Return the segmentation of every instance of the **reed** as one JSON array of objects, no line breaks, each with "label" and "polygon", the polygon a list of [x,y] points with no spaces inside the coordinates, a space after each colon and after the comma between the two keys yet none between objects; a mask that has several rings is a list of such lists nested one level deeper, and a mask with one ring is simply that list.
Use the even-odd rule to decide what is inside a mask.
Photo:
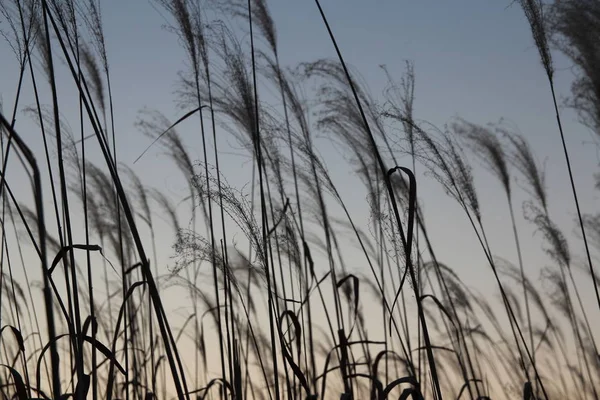
[{"label": "reed", "polygon": [[[526,136],[505,120],[483,125],[456,116],[442,129],[417,117],[416,67],[409,61],[398,79],[393,66],[381,66],[387,85],[381,96],[344,60],[344,42],[319,0],[314,1],[333,57],[287,66],[275,19],[266,0],[157,0],[153,2],[180,47],[183,62],[174,98],[179,114],[141,108],[134,126],[141,136],[136,160],[130,164],[112,80],[119,71],[112,69],[101,4],[98,0],[7,0],[0,3],[1,33],[14,55],[15,87],[6,112],[0,108],[1,181],[0,308],[0,395],[7,399],[270,399],[510,399],[598,398],[600,364],[592,309],[585,302],[585,287],[600,284],[591,252],[600,248],[600,216],[581,211],[557,102],[552,46],[566,54],[578,69],[569,103],[589,128],[598,131],[597,57],[598,7],[589,0],[557,0],[548,11],[540,1],[521,1],[550,88],[585,253],[579,256],[553,208],[544,173]],[[498,294],[485,285],[473,287],[440,257],[440,242],[426,206],[431,202],[416,189],[431,177],[461,209],[473,235],[472,252],[485,258]],[[141,169],[157,151],[185,189],[180,198],[146,178]],[[525,222],[536,232],[549,262],[537,280],[530,265],[533,249],[525,245]],[[480,196],[479,173],[491,175],[506,201],[506,209],[491,210]],[[500,255],[490,220],[505,213],[513,249]],[[338,175],[340,161],[323,150],[333,143],[354,181],[342,182]],[[243,172],[228,155],[232,148],[247,161]],[[365,201],[347,195],[350,185]],[[588,275],[585,285],[578,280],[580,271]],[[515,211],[523,197],[523,215]]]}]

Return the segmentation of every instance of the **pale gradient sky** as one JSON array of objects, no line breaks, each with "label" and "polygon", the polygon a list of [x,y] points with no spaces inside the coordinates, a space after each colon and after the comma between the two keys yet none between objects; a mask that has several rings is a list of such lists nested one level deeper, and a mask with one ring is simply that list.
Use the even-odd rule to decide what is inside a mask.
[{"label": "pale gradient sky", "polygon": [[[476,123],[494,122],[503,117],[514,121],[532,144],[540,161],[546,160],[550,203],[553,216],[568,235],[574,228],[574,209],[547,83],[522,10],[508,1],[482,2],[478,0],[443,2],[382,1],[346,0],[322,2],[347,62],[362,74],[375,96],[379,96],[387,80],[378,66],[384,63],[398,80],[401,76],[406,59],[414,61],[416,74],[416,116],[441,126],[456,114]],[[181,69],[183,54],[173,37],[161,29],[162,19],[145,1],[131,1],[127,5],[105,2],[104,9],[109,54],[116,90],[116,106],[119,111],[118,125],[128,131],[118,140],[126,150],[121,150],[122,161],[134,160],[146,143],[131,127],[135,112],[144,105],[156,108],[175,118],[177,114],[172,104],[175,72]],[[456,204],[445,196],[437,183],[430,178],[419,179],[419,195],[425,206],[428,223],[441,258],[458,270],[468,283],[479,286],[482,280],[491,283],[491,275],[464,216]],[[288,65],[335,55],[315,5],[310,1],[271,1],[270,6],[277,28],[282,63]],[[562,114],[584,212],[594,212],[598,194],[593,188],[592,174],[597,170],[597,151],[592,133],[577,122],[576,113],[565,109]],[[514,261],[514,251],[506,209],[499,185],[486,174],[479,174],[476,181],[494,251]],[[568,60],[555,53],[557,91],[561,97],[568,96],[572,74]],[[535,270],[548,260],[540,253],[539,236],[531,242],[524,260]],[[351,194],[350,182],[355,182],[346,166],[334,162],[327,164],[341,180],[342,191]],[[345,196],[357,213],[367,205],[364,199]],[[572,252],[579,255],[582,247],[579,241],[572,241]],[[533,231],[529,225],[521,222],[526,237]],[[323,153],[327,158],[330,147],[322,141]],[[145,166],[152,168],[148,157]],[[192,150],[200,155],[200,148]],[[531,278],[538,276],[532,271]]]},{"label": "pale gradient sky", "polygon": [[[548,85],[523,12],[509,1],[458,0],[454,1],[362,0],[323,0],[323,6],[346,60],[366,79],[374,96],[379,97],[386,81],[379,64],[385,64],[396,78],[400,79],[406,59],[414,61],[416,77],[415,116],[441,126],[457,114],[472,122],[483,124],[505,117],[516,124],[532,144],[540,161],[545,159],[551,213],[570,239],[572,254],[582,255],[583,246],[574,236],[574,209]],[[165,22],[149,2],[141,0],[106,0],[101,3],[114,92],[120,161],[130,165],[149,143],[133,126],[137,112],[144,106],[158,109],[175,121],[181,114],[174,106],[174,88],[184,55],[175,38],[160,27]],[[486,293],[495,289],[492,276],[463,212],[430,177],[419,177],[419,196],[439,259],[454,268],[466,283]],[[336,56],[314,3],[308,0],[278,0],[269,2],[277,28],[282,64],[291,66],[298,62]],[[593,175],[598,169],[596,137],[579,123],[573,110],[563,110],[562,114],[583,211],[595,213],[599,193],[593,189]],[[493,251],[514,262],[516,258],[506,204],[500,186],[488,173],[476,173],[476,183]],[[178,173],[154,149],[135,166],[145,183],[170,191],[177,202],[183,195],[183,185]],[[319,142],[332,173],[351,209],[362,221],[366,221],[367,202],[363,196],[352,196],[354,180],[351,170],[333,152],[333,148],[325,138]],[[534,229],[520,219],[519,224],[524,243],[525,259],[530,279],[537,280],[540,266],[551,264],[540,248],[541,235],[531,238]],[[11,110],[16,81],[16,64],[4,42],[0,42],[1,61],[0,90],[6,110]],[[569,61],[555,53],[557,91],[560,97],[568,96],[572,74]],[[226,156],[230,162],[224,173],[233,183],[244,183],[237,171],[249,171],[249,157]],[[23,136],[39,143],[37,131],[27,132],[32,126],[21,113],[17,126]],[[586,302],[593,307],[594,301],[589,279],[580,279]],[[191,154],[200,160],[201,148],[191,138]],[[517,196],[516,210],[521,214],[520,202],[526,198],[521,191]],[[352,267],[366,272],[365,262],[357,260]],[[32,104],[32,97],[25,97],[21,106]],[[73,98],[71,106],[76,107],[77,98]]]}]

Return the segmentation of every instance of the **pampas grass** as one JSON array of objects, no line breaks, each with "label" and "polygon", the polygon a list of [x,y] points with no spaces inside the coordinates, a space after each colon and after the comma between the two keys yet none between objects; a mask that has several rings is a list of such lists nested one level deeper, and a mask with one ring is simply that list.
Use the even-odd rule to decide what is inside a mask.
[{"label": "pampas grass", "polygon": [[[100,1],[11,0],[1,3],[2,33],[16,57],[14,109],[0,115],[2,142],[0,280],[0,392],[4,398],[183,399],[382,399],[597,398],[600,368],[592,315],[584,301],[584,287],[578,281],[578,256],[550,208],[546,177],[526,137],[506,122],[482,125],[457,117],[442,129],[416,117],[416,67],[409,61],[398,81],[393,66],[382,66],[387,85],[380,98],[348,64],[320,1],[314,2],[336,57],[286,66],[274,16],[266,0],[157,0],[153,3],[165,14],[167,31],[176,37],[185,61],[174,92],[178,116],[145,107],[134,124],[141,136],[135,165],[158,151],[186,188],[181,199],[150,182],[132,165],[126,165],[111,82],[110,54]],[[574,21],[596,24],[593,4],[586,13],[576,8],[583,0],[562,0],[549,15],[540,1],[521,1],[553,97],[569,172],[570,166],[554,92],[553,43],[559,45],[581,70],[571,101],[588,125],[595,128],[593,49]],[[443,221],[427,220],[429,200],[416,189],[430,177],[460,206],[474,235],[473,254],[483,251],[500,295],[485,285],[471,287],[457,269],[438,258],[439,238],[431,234]],[[495,254],[497,237],[488,236],[490,213],[477,180],[479,166],[490,174],[506,198],[515,248],[508,254]],[[548,258],[540,281],[533,278],[522,220],[529,222]],[[321,149],[323,135],[341,151],[353,183],[342,183],[331,166],[336,160]],[[582,239],[598,248],[599,217],[578,213]],[[238,181],[247,177],[225,155],[232,142],[252,165],[250,183],[240,189]],[[20,136],[19,110],[37,126],[35,136]],[[597,287],[598,282],[588,250],[586,272]],[[69,85],[78,103],[75,110],[67,110]],[[24,107],[21,98],[28,89],[35,103]],[[525,193],[524,219],[514,209]],[[367,200],[348,198],[349,187]],[[193,143],[199,143],[200,160],[195,160]],[[571,187],[579,209],[572,174]],[[28,146],[41,137],[41,146]]]}]

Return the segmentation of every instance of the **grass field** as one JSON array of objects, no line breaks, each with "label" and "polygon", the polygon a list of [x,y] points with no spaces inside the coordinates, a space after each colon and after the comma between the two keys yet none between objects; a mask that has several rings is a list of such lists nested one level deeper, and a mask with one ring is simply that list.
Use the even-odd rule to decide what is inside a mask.
[{"label": "grass field", "polygon": [[[531,34],[521,40],[537,53],[539,73],[547,87],[547,98],[538,99],[556,118],[546,140],[558,145],[567,195],[548,191],[549,176],[526,135],[506,119],[484,125],[456,116],[440,127],[415,116],[418,70],[412,62],[379,69],[387,84],[382,93],[372,93],[367,80],[349,64],[328,17],[337,9],[312,0],[332,55],[329,59],[307,60],[291,67],[280,60],[281,44],[267,0],[150,0],[166,21],[164,35],[174,35],[184,56],[179,73],[154,79],[175,81],[176,116],[141,106],[135,126],[144,140],[129,141],[116,123],[123,108],[138,107],[116,97],[111,79],[123,71],[113,70],[100,0],[1,0],[0,29],[7,45],[0,64],[14,64],[15,77],[0,73],[15,89],[0,102],[2,228],[0,258],[0,396],[4,399],[307,399],[599,399],[600,355],[598,348],[600,215],[584,211],[575,168],[579,153],[569,150],[561,114],[575,110],[583,127],[600,136],[600,3],[596,0],[519,0],[510,5],[520,9]],[[469,252],[483,258],[485,282],[475,285],[437,255],[460,237],[472,238]],[[575,75],[566,101],[556,91],[556,53],[570,60]],[[416,188],[433,181],[448,197],[428,199]],[[501,209],[488,209],[481,194],[495,188]],[[145,178],[167,170],[174,172],[162,186]],[[441,215],[460,212],[465,224],[451,226]],[[494,241],[498,221],[509,228],[501,244]],[[533,252],[544,252],[543,268],[530,267]],[[174,196],[170,180],[181,179],[183,189]],[[568,198],[568,203],[550,207],[553,197]],[[575,215],[571,226],[563,226],[564,214]],[[440,228],[453,233],[440,244]],[[536,232],[534,249],[529,234]],[[485,184],[474,180],[483,173]],[[158,45],[155,58],[164,56]]]}]

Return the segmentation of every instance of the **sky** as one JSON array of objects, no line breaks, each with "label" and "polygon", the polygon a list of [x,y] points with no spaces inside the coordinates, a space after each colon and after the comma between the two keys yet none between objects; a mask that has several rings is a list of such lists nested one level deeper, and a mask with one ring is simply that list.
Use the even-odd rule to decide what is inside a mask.
[{"label": "sky", "polygon": [[[416,80],[415,116],[440,127],[458,115],[474,123],[484,124],[505,118],[517,125],[532,145],[540,162],[545,162],[551,214],[571,240],[571,251],[582,256],[582,243],[576,237],[575,212],[547,81],[522,10],[510,1],[459,0],[448,2],[393,0],[322,0],[323,6],[346,61],[365,78],[374,97],[380,98],[386,83],[385,75],[379,66],[384,64],[398,81],[404,70],[404,60],[414,61]],[[139,111],[144,107],[158,109],[174,121],[183,113],[174,104],[177,72],[184,68],[184,54],[175,37],[164,29],[165,19],[150,2],[142,0],[106,0],[101,3],[115,102],[119,157],[122,162],[132,167],[147,184],[167,190],[177,202],[183,197],[184,189],[178,174],[157,149],[152,150],[137,163],[132,164],[150,142],[133,126]],[[439,259],[452,266],[466,283],[485,293],[494,290],[493,278],[467,220],[459,206],[449,198],[432,178],[423,175],[423,167],[418,167],[419,196]],[[335,57],[335,52],[313,1],[269,1],[277,29],[281,63],[288,66],[304,61]],[[583,212],[595,213],[599,194],[594,188],[593,174],[598,170],[597,139],[591,131],[579,123],[574,111],[562,108],[561,113]],[[476,183],[493,252],[515,262],[516,258],[507,208],[500,186],[492,176],[477,169]],[[342,163],[339,151],[325,137],[317,142],[339,187],[352,210],[366,218],[367,203],[363,196],[355,196],[357,181],[352,170]],[[519,224],[525,246],[525,261],[530,278],[538,280],[540,267],[551,264],[539,246],[543,237],[521,218]],[[18,67],[5,42],[0,42],[0,93],[6,110],[12,109]],[[231,148],[223,151],[228,163],[224,174],[233,182],[242,184],[250,168],[251,158],[242,155],[232,139],[226,139]],[[568,96],[574,74],[568,59],[555,52],[557,94],[562,99]],[[19,112],[17,127],[33,147],[39,150],[41,145],[25,115]],[[585,302],[593,304],[592,288],[584,274],[579,274]],[[192,137],[190,152],[200,160],[201,149]],[[528,196],[520,190],[515,209],[521,214],[520,204]],[[364,262],[352,260],[356,269],[365,268]],[[22,106],[34,103],[30,97],[23,100]],[[76,98],[65,102],[76,108]]]},{"label": "sky", "polygon": [[[483,124],[505,118],[514,122],[531,143],[540,162],[545,162],[552,215],[568,235],[574,230],[574,208],[547,81],[522,10],[508,1],[486,2],[465,0],[449,2],[375,1],[323,1],[323,6],[346,61],[363,76],[375,97],[379,99],[387,80],[379,66],[385,64],[397,80],[404,71],[404,60],[414,61],[416,78],[415,116],[440,126],[459,115],[472,122]],[[105,10],[109,47],[114,46],[115,67],[134,90],[127,93],[140,99],[127,98],[122,110],[134,113],[142,103],[163,110],[171,108],[170,97],[156,97],[173,89],[173,71],[181,67],[182,50],[174,46],[174,38],[160,29],[161,19],[153,9],[142,2],[134,20],[126,11],[111,12],[108,5]],[[477,248],[472,249],[475,238],[458,206],[443,195],[439,185],[430,178],[424,176],[419,182],[419,193],[436,246],[441,247],[442,258],[463,274],[466,280],[475,285],[491,282],[491,274]],[[270,1],[271,12],[276,23],[282,63],[291,66],[303,61],[336,57],[315,4],[310,1]],[[562,114],[565,131],[584,212],[594,212],[598,194],[593,188],[593,176],[598,164],[596,139],[590,130],[578,123],[576,113],[564,108]],[[515,255],[500,186],[487,174],[478,174],[476,182],[493,249],[497,254]],[[559,99],[568,96],[573,74],[569,60],[555,52],[556,84]],[[344,164],[334,162],[327,165],[342,183],[342,189],[356,210],[364,209],[364,199],[351,197],[354,177]],[[531,279],[537,277],[536,270],[548,261],[541,251],[530,251],[525,258],[532,271]],[[321,143],[326,160],[334,150],[324,139]],[[581,241],[572,241],[572,253],[581,254]],[[521,221],[520,226],[529,237],[534,233],[531,226]],[[531,248],[539,250],[541,237],[537,235],[531,242]],[[464,250],[469,248],[474,260],[467,259]],[[144,74],[132,73],[143,64]],[[157,81],[156,76],[167,77]]]}]

